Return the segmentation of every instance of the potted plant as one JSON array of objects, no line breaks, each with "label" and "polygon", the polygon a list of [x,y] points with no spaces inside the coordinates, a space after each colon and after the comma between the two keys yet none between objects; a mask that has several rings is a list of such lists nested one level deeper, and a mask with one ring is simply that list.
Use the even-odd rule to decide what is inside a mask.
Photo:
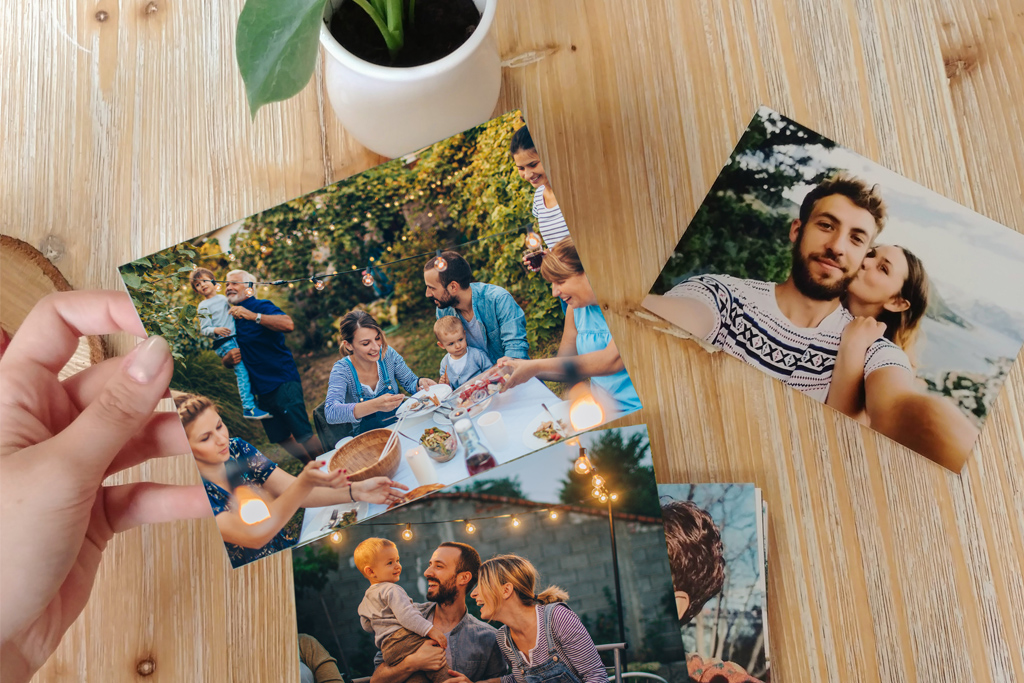
[{"label": "potted plant", "polygon": [[333,109],[349,133],[363,145],[384,156],[397,158],[490,119],[500,91],[501,69],[493,28],[497,0],[247,0],[239,19],[236,40],[236,58],[244,80],[252,117],[262,105],[291,97],[305,87],[313,73],[318,52],[317,37],[325,49],[325,84]]}]

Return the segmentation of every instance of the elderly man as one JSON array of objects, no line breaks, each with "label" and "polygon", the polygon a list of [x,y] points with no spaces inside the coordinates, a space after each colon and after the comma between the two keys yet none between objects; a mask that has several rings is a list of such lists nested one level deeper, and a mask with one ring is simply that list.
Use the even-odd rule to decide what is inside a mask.
[{"label": "elderly man", "polygon": [[230,369],[241,360],[248,369],[253,393],[259,408],[270,413],[272,417],[262,421],[268,439],[284,448],[305,464],[323,453],[322,446],[311,428],[304,400],[300,377],[291,352],[286,345],[284,334],[295,329],[291,318],[270,301],[257,299],[253,295],[255,278],[244,270],[233,270],[227,276],[226,297],[231,305],[229,312],[235,319],[238,348],[225,355],[222,363]]}]

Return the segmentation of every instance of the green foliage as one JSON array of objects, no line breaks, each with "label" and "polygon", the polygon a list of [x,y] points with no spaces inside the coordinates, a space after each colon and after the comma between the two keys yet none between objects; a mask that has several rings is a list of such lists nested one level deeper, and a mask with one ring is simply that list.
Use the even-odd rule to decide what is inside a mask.
[{"label": "green foliage", "polygon": [[521,483],[518,476],[481,480],[477,478],[465,485],[453,487],[453,491],[494,495],[517,499],[525,499],[526,497],[522,490]]},{"label": "green foliage", "polygon": [[168,341],[175,361],[183,362],[186,356],[209,346],[210,340],[198,334],[200,323],[197,306],[202,299],[189,285],[189,277],[194,266],[207,267],[215,272],[228,262],[222,256],[215,239],[197,247],[187,241],[120,267],[119,271],[148,335],[161,335]]},{"label": "green foliage", "polygon": [[[649,443],[643,433],[635,433],[625,441],[620,430],[607,430],[602,433],[596,444],[588,449],[588,456],[602,477],[606,480],[608,490],[619,494],[619,500],[612,505],[616,511],[655,517],[661,517],[659,500],[653,466],[640,464],[649,450]],[[604,508],[605,505],[592,496],[591,475],[580,475],[573,471],[562,482],[560,501],[566,504]]]},{"label": "green foliage", "polygon": [[662,294],[684,279],[701,273],[717,273],[769,281],[782,281],[788,277],[791,261],[791,248],[787,232],[796,208],[782,193],[795,185],[818,183],[837,169],[813,170],[807,148],[813,146],[829,149],[835,144],[778,114],[758,114],[741,138],[652,289],[652,293]]},{"label": "green foliage", "polygon": [[293,573],[296,593],[300,594],[307,589],[316,594],[320,594],[328,582],[330,573],[338,569],[339,563],[338,553],[333,550],[327,543],[321,542],[308,545],[293,551]]}]

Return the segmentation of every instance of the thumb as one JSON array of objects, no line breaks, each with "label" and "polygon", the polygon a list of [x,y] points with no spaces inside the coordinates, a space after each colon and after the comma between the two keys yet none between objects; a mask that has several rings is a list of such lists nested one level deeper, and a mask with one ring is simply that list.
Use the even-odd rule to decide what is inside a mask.
[{"label": "thumb", "polygon": [[111,462],[129,439],[138,433],[150,418],[166,390],[173,372],[173,363],[168,344],[162,337],[153,336],[144,341],[125,357],[119,372],[115,372],[97,398],[89,404],[75,420],[52,440],[62,458],[78,466],[81,475],[94,475],[101,480]]}]

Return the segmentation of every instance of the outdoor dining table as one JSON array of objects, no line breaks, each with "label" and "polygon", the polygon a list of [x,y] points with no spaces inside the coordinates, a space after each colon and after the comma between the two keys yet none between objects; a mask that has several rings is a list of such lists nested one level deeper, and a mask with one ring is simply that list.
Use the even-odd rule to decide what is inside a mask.
[{"label": "outdoor dining table", "polygon": [[[482,414],[497,412],[502,416],[506,437],[502,443],[492,443],[477,429],[499,465],[512,461],[537,449],[527,446],[523,434],[530,422],[543,412],[542,403],[551,408],[562,400],[536,378],[494,396],[484,410],[471,418],[475,424]],[[298,546],[330,533],[327,527],[335,510],[340,514],[355,509],[360,522],[385,512],[387,505],[353,503],[306,509]],[[425,430],[439,425],[433,419],[436,412],[409,418],[399,425],[399,445],[402,455],[399,467],[393,479],[411,490],[420,486],[405,458],[405,452],[420,445],[419,439]],[[443,463],[433,462],[438,484],[449,485],[469,478],[462,447],[450,461]],[[328,461],[338,449],[333,449],[320,456],[321,461]],[[453,426],[446,424],[440,427],[450,432]]]}]

